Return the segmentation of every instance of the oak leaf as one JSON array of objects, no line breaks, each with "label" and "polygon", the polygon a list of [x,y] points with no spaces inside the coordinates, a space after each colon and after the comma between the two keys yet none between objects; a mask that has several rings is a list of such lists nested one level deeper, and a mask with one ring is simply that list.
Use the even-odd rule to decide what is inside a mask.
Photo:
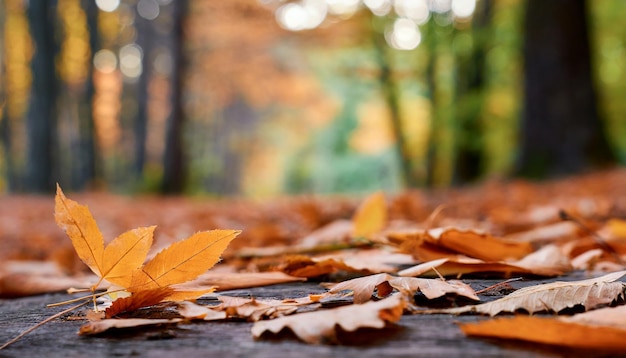
[{"label": "oak leaf", "polygon": [[497,318],[475,323],[459,323],[460,328],[466,335],[471,336],[507,339],[559,346],[564,347],[584,349],[626,351],[624,344],[626,337],[626,306],[619,306],[595,310],[568,317],[559,317],[553,318],[521,315],[511,318]]},{"label": "oak leaf", "polygon": [[446,309],[422,311],[421,313],[447,313],[451,314],[478,313],[494,316],[502,312],[514,312],[522,309],[530,313],[545,311],[558,312],[566,308],[582,305],[588,310],[607,304],[624,297],[625,284],[621,282],[614,282],[626,275],[626,271],[618,271],[596,278],[570,282],[556,282],[525,287],[497,300],[477,305]]},{"label": "oak leaf", "polygon": [[254,338],[261,338],[265,332],[276,334],[280,333],[283,329],[289,329],[301,340],[309,344],[332,343],[337,343],[337,328],[347,332],[353,332],[360,328],[367,328],[384,329],[389,322],[396,322],[401,318],[406,302],[401,295],[394,295],[376,302],[368,302],[364,304],[347,306],[331,309],[291,315],[268,321],[256,322],[252,328],[252,334]]}]

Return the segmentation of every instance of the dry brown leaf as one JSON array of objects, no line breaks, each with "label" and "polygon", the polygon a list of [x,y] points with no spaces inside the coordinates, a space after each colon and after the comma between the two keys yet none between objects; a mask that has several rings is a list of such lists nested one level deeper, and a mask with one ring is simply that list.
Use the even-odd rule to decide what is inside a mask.
[{"label": "dry brown leaf", "polygon": [[128,297],[119,298],[113,301],[110,307],[105,310],[105,318],[112,318],[137,310],[137,309],[154,305],[162,301],[167,297],[171,295],[174,290],[169,287],[164,287],[160,288],[147,290],[137,292]]},{"label": "dry brown leaf", "polygon": [[406,302],[401,295],[394,295],[376,302],[368,302],[364,304],[346,306],[333,309],[298,314],[267,321],[256,322],[252,328],[252,336],[258,339],[265,333],[279,334],[283,329],[290,329],[298,338],[307,343],[313,344],[328,343],[337,343],[337,327],[348,332],[353,332],[360,328],[372,328],[383,329],[389,322],[396,322],[401,318]]},{"label": "dry brown leaf", "polygon": [[178,305],[178,311],[183,317],[191,319],[214,320],[227,319],[225,318],[243,319],[254,322],[264,319],[272,319],[291,314],[295,312],[300,306],[310,305],[316,303],[309,297],[281,300],[258,300],[254,298],[248,298],[225,296],[219,296],[220,305],[208,307],[188,302],[180,302]]},{"label": "dry brown leaf", "polygon": [[91,286],[97,283],[99,278],[94,275],[75,277],[69,277],[53,262],[31,261],[7,261],[0,264],[0,298],[14,298],[40,294],[44,293],[64,291],[72,287],[84,287]]},{"label": "dry brown leaf", "polygon": [[510,277],[514,275],[523,275],[544,276],[548,277],[561,275],[567,272],[571,271],[572,267],[570,262],[561,252],[558,248],[552,245],[549,245],[517,261],[511,262],[487,262],[477,259],[465,257],[443,258],[430,261],[399,271],[397,275],[404,276],[418,276],[435,277],[439,274],[446,276],[451,276],[458,277],[471,274],[484,274],[497,275],[505,277]]},{"label": "dry brown leaf", "polygon": [[559,317],[553,318],[530,316],[518,316],[511,318],[498,318],[475,323],[459,323],[460,328],[466,335],[471,336],[510,339],[573,348],[592,349],[597,350],[626,351],[624,343],[626,339],[626,306],[604,308],[575,315],[570,317]]},{"label": "dry brown leaf", "polygon": [[363,249],[359,250],[344,250],[331,254],[313,257],[301,255],[287,257],[284,264],[279,268],[283,271],[293,276],[300,277],[315,277],[340,271],[353,272],[363,274],[368,274],[384,272],[393,272],[397,271],[396,265],[404,265],[414,263],[414,261],[410,255],[392,252],[380,249]]},{"label": "dry brown leaf", "polygon": [[369,238],[373,235],[383,230],[387,222],[387,209],[385,197],[383,192],[379,191],[372,194],[365,199],[360,205],[352,219],[354,225],[352,235],[355,238]]},{"label": "dry brown leaf", "polygon": [[215,288],[216,291],[222,291],[236,289],[258,287],[284,283],[307,281],[302,277],[296,277],[288,275],[282,272],[246,272],[238,273],[206,272],[195,279],[184,284],[180,284],[173,286],[178,290],[201,290]]},{"label": "dry brown leaf", "polygon": [[626,271],[618,271],[596,278],[585,280],[569,282],[556,282],[526,287],[518,290],[504,297],[497,300],[477,305],[446,309],[425,311],[422,313],[448,313],[452,314],[477,313],[494,316],[502,312],[514,312],[522,309],[530,313],[545,311],[558,312],[566,308],[582,305],[588,310],[603,305],[609,304],[614,301],[624,297],[624,290],[625,284],[621,282],[615,282],[625,275]]},{"label": "dry brown leaf", "polygon": [[172,325],[175,325],[183,321],[182,319],[140,319],[136,318],[134,319],[107,319],[98,321],[90,322],[80,327],[78,334],[81,335],[96,335],[115,330],[142,329],[149,327],[160,327]]},{"label": "dry brown leaf", "polygon": [[228,245],[241,231],[237,230],[212,230],[197,233],[184,240],[174,243],[160,252],[151,260],[142,267],[133,272],[131,284],[128,288],[132,292],[162,287],[186,282],[194,279],[209,269],[218,262],[222,253]]},{"label": "dry brown leaf", "polygon": [[203,320],[207,321],[218,320],[223,320],[227,318],[226,312],[217,310],[213,307],[202,306],[188,301],[177,302],[177,312],[185,318],[195,320]]},{"label": "dry brown leaf", "polygon": [[442,281],[438,279],[424,279],[409,277],[397,277],[387,274],[378,274],[369,276],[357,278],[342,282],[332,286],[328,293],[337,293],[346,290],[350,290],[354,292],[354,303],[362,303],[369,301],[375,290],[378,290],[379,297],[391,293],[389,286],[412,296],[415,292],[419,291],[423,293],[426,298],[433,299],[452,293],[478,301],[480,300],[470,286],[458,281],[453,280],[449,281]]},{"label": "dry brown leaf", "polygon": [[427,230],[427,241],[437,244],[446,249],[471,257],[487,261],[495,261],[511,259],[519,259],[533,252],[534,250],[531,244],[526,242],[517,242],[500,239],[485,233],[482,233],[471,230],[460,230],[453,228],[440,228]]}]

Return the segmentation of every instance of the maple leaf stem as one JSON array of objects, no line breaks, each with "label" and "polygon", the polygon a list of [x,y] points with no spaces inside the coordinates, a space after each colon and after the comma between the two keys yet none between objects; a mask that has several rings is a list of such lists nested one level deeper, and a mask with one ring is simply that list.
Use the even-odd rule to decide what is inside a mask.
[{"label": "maple leaf stem", "polygon": [[31,327],[24,331],[14,338],[8,341],[1,346],[0,345],[0,350],[5,348],[14,343],[29,333],[40,327],[45,324],[53,320],[82,306],[86,305],[89,302],[87,301],[71,307],[58,313],[53,315]]},{"label": "maple leaf stem", "polygon": [[[85,289],[85,290],[81,292],[88,292],[86,291],[92,292],[92,294],[88,296],[84,296],[69,300],[50,304],[47,304],[46,307],[55,307],[72,303],[81,301],[82,300],[88,300],[93,298],[94,302],[96,298],[105,295],[113,293],[120,292],[124,291],[125,289],[116,290],[112,291],[107,291],[96,293],[92,291],[89,289]],[[74,292],[78,292],[80,291],[76,291]]]}]

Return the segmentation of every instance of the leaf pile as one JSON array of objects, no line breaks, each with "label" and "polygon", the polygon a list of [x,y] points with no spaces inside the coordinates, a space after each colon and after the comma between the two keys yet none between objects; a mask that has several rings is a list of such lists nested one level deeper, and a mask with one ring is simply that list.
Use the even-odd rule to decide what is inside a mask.
[{"label": "leaf pile", "polygon": [[[136,221],[144,226],[125,232],[105,245],[104,236],[87,207],[66,198],[59,186],[55,203],[55,218],[59,226],[67,233],[79,259],[98,277],[87,277],[61,254],[56,262],[75,275],[57,277],[72,280],[49,286],[52,291],[77,282],[86,282],[92,291],[102,288],[120,289],[131,295],[114,300],[102,320],[91,322],[80,331],[85,335],[100,335],[115,330],[184,323],[223,320],[254,322],[251,334],[256,339],[283,337],[287,331],[306,343],[339,343],[345,334],[359,335],[359,329],[386,330],[405,314],[478,314],[492,316],[511,313],[516,316],[459,324],[467,335],[517,339],[571,347],[609,347],[615,350],[625,328],[615,317],[623,317],[626,240],[626,208],[608,189],[626,192],[626,173],[610,173],[601,177],[583,177],[570,186],[557,182],[536,186],[527,183],[493,184],[469,191],[448,191],[441,196],[406,192],[392,197],[377,192],[359,203],[341,200],[323,202],[306,199],[295,204],[275,203],[271,210],[236,204],[216,210],[180,211],[181,202],[172,202],[171,219],[160,218],[156,222],[205,221],[214,227],[238,227],[244,229],[234,247],[230,242],[241,233],[238,229],[201,231],[151,254],[156,227],[143,218]],[[520,288],[489,302],[481,302],[483,290],[476,292],[464,279],[483,276],[506,281],[509,277],[554,278],[583,270],[589,279],[577,281],[559,281]],[[326,281],[327,293],[281,299],[228,297],[225,290],[305,280]],[[45,292],[35,279],[38,275],[25,275],[19,265],[1,264],[0,269],[0,290],[13,277],[24,277],[36,293]],[[188,302],[215,290],[222,293],[213,297],[216,303],[206,304]],[[577,307],[587,312],[564,318],[555,314]],[[575,330],[574,337],[594,342],[577,342],[564,336],[565,328]],[[179,318],[162,320],[163,307]],[[141,308],[146,318],[120,318],[134,316]],[[223,256],[224,263],[207,273]],[[589,332],[604,332],[605,339]],[[175,303],[155,306],[164,300]],[[513,334],[510,327],[520,326]],[[167,246],[158,239],[159,247]]]}]

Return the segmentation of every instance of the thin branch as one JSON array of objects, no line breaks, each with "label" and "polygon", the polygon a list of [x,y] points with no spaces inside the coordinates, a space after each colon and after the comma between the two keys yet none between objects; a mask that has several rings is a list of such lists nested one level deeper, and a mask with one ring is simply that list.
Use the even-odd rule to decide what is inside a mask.
[{"label": "thin branch", "polygon": [[61,316],[89,303],[89,301],[87,301],[74,306],[69,308],[49,317],[43,321],[36,324],[9,341],[0,346],[0,350],[5,348],[14,343],[29,333],[40,327],[45,324]]}]

